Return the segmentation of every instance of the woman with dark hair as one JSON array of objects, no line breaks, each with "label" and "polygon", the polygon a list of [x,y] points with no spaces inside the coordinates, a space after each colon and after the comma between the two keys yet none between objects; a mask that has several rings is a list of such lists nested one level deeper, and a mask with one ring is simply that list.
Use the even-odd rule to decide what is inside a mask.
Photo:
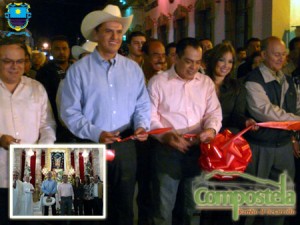
[{"label": "woman with dark hair", "polygon": [[242,129],[255,123],[254,119],[249,119],[245,116],[246,106],[246,91],[243,85],[238,81],[230,77],[233,71],[235,60],[235,51],[232,45],[228,43],[223,43],[215,46],[211,51],[209,55],[209,60],[207,60],[207,66],[206,71],[208,76],[214,81],[217,95],[221,104],[223,118],[222,123],[222,127],[221,131],[226,128],[235,133]]},{"label": "woman with dark hair", "polygon": [[[245,116],[246,108],[246,90],[242,83],[235,79],[231,78],[231,75],[233,72],[235,60],[235,51],[233,47],[230,43],[223,43],[215,46],[211,51],[209,55],[209,59],[207,61],[207,75],[211,77],[211,78],[215,84],[215,88],[221,105],[223,118],[221,132],[225,129],[229,129],[233,133],[237,133],[242,129],[255,123],[254,119],[249,119]],[[231,220],[231,211],[213,211],[209,212],[205,212],[203,216],[207,218],[206,224],[212,225],[223,224],[236,224]]]},{"label": "woman with dark hair", "polygon": [[84,189],[83,185],[82,185],[79,177],[75,177],[75,182],[73,186],[74,196],[74,211],[75,215],[83,215],[83,205]]},{"label": "woman with dark hair", "polygon": [[91,184],[89,175],[85,175],[84,178],[83,189],[84,187],[83,205],[84,203],[84,215],[92,215],[92,209],[93,189],[93,185]]}]

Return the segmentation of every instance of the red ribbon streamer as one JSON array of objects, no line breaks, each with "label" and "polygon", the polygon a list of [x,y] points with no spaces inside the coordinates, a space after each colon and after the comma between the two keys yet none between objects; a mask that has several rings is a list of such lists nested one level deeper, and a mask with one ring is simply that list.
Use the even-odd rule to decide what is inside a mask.
[{"label": "red ribbon streamer", "polygon": [[[226,130],[216,136],[214,140],[209,143],[201,143],[201,151],[202,153],[199,159],[199,164],[201,168],[207,171],[217,170],[226,171],[235,171],[244,172],[248,165],[252,157],[252,153],[249,145],[242,135],[252,128],[254,125],[246,128],[234,136],[229,130]],[[286,121],[282,122],[269,122],[257,123],[256,126],[267,128],[289,130],[300,130],[300,121]],[[222,180],[232,179],[232,177],[225,176],[219,175],[215,175],[215,178]],[[192,134],[187,134],[183,137],[192,137]]]},{"label": "red ribbon streamer", "polygon": [[[152,135],[157,134],[161,134],[171,130],[172,128],[168,127],[170,128],[161,128],[152,130],[144,133],[145,134]],[[106,161],[113,161],[115,157],[115,150],[107,149],[106,152]],[[121,139],[118,140],[118,142],[124,142],[130,140],[134,140],[136,136],[132,135],[131,136]]]},{"label": "red ribbon streamer", "polygon": [[[156,129],[146,132],[142,133],[145,134],[152,135],[157,134],[161,134],[171,130],[173,128],[168,127],[170,128],[160,128]],[[118,140],[118,142],[124,142],[130,140],[134,140],[136,138],[135,135],[131,135],[131,136],[121,139]]]},{"label": "red ribbon streamer", "polygon": [[256,125],[260,126],[261,127],[277,129],[290,130],[300,130],[300,121],[286,121],[282,122],[267,122],[257,123]]}]

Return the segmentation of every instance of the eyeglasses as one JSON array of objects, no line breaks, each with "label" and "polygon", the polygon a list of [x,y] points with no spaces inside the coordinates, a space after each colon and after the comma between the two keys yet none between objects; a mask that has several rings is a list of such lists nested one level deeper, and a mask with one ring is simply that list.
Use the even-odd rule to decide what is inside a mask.
[{"label": "eyeglasses", "polygon": [[6,66],[13,66],[15,63],[17,66],[24,65],[25,61],[25,59],[14,60],[8,59],[0,59],[1,62]]}]

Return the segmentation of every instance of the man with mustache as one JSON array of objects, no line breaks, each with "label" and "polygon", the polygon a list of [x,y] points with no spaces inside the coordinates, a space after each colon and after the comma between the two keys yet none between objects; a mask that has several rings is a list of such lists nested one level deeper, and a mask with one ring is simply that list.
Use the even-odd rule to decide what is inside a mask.
[{"label": "man with mustache", "polygon": [[[148,141],[144,142],[136,142],[137,152],[137,173],[138,193],[137,197],[138,213],[138,224],[151,224],[151,217],[153,205],[153,202],[151,197],[148,196],[151,191],[151,179],[148,177],[151,177],[151,160],[150,162],[151,153],[150,149],[152,144]],[[165,70],[166,60],[165,47],[161,41],[152,38],[143,44],[142,49],[144,61],[142,67],[144,74],[146,83],[155,75],[161,71]]]},{"label": "man with mustache", "polygon": [[165,48],[162,42],[156,39],[150,39],[143,45],[142,50],[144,54],[144,64],[142,68],[145,76],[146,82],[147,82],[156,74],[160,71],[166,70],[165,69],[166,59]]},{"label": "man with mustache", "polygon": [[[151,129],[173,127],[172,131],[160,135],[151,141],[152,159],[152,169],[154,201],[153,225],[170,225],[175,223],[172,220],[172,212],[178,194],[183,194],[184,201],[181,207],[182,213],[178,219],[183,220],[181,224],[199,224],[199,217],[193,216],[194,208],[192,189],[191,185],[194,177],[200,174],[200,169],[197,162],[200,155],[199,146],[199,142],[210,142],[215,136],[221,127],[222,114],[220,105],[213,82],[205,75],[198,72],[201,65],[202,54],[202,50],[198,41],[194,38],[185,38],[177,43],[175,64],[170,69],[155,76],[149,81],[148,88],[151,101]],[[186,139],[182,136],[187,133],[196,135],[195,139]],[[182,193],[178,185],[182,185],[184,193]]]}]

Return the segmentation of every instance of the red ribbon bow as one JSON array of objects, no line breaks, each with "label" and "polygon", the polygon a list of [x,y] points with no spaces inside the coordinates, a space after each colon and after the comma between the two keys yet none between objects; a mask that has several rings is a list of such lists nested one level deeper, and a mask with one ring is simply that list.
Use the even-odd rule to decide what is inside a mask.
[{"label": "red ribbon bow", "polygon": [[[246,128],[234,136],[229,130],[225,130],[221,133],[217,134],[214,140],[209,143],[201,143],[200,147],[201,151],[201,155],[199,159],[199,164],[203,170],[210,171],[216,170],[225,171],[233,171],[244,172],[248,165],[252,157],[252,153],[249,145],[242,135],[252,128],[254,125]],[[279,129],[288,130],[300,130],[300,121],[286,121],[284,122],[269,122],[257,123],[256,126],[267,128]],[[232,179],[233,177],[221,175],[215,175],[214,177],[221,180],[225,180]]]}]

